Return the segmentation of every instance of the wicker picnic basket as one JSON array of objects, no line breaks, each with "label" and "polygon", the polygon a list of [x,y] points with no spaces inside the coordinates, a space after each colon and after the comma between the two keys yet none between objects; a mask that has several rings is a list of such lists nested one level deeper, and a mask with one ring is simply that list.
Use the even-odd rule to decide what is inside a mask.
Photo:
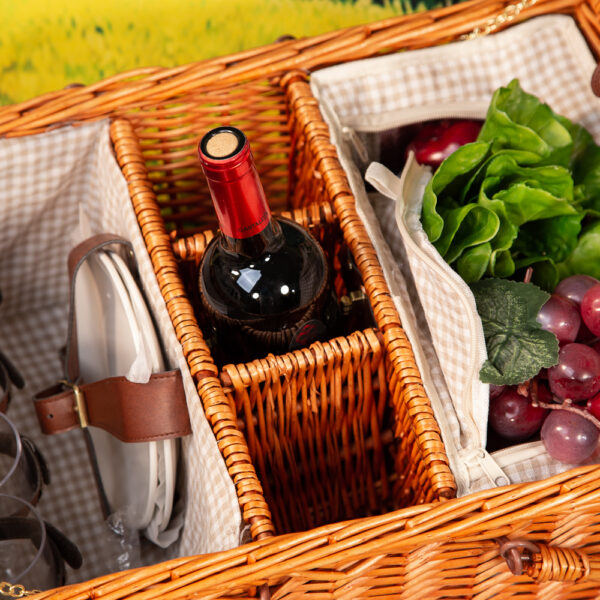
[{"label": "wicker picnic basket", "polygon": [[[526,0],[516,3],[484,0],[391,19],[303,40],[287,39],[267,47],[171,69],[147,68],[125,73],[86,87],[75,86],[0,110],[0,135],[8,137],[31,135],[64,125],[110,117],[113,143],[166,306],[238,496],[244,522],[249,525],[252,542],[219,554],[180,558],[43,593],[38,597],[69,598],[300,598],[477,598],[522,596],[529,598],[600,598],[600,468],[588,465],[540,482],[493,489],[453,500],[456,488],[435,418],[373,247],[354,208],[353,197],[307,80],[311,70],[340,62],[449,42],[462,36],[486,34],[540,14],[563,13],[574,15],[594,54],[600,56],[599,3],[570,0]],[[190,298],[189,278],[215,228],[212,206],[195,159],[196,143],[204,131],[217,124],[238,125],[248,135],[272,209],[299,221],[321,239],[332,258],[349,249],[363,283],[374,323],[303,351],[218,368],[199,328]],[[348,292],[336,262],[337,294]]]}]

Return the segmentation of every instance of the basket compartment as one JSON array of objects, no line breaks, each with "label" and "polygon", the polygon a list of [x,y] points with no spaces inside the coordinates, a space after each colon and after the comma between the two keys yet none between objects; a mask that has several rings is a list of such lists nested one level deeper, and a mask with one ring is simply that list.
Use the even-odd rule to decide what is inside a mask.
[{"label": "basket compartment", "polygon": [[[140,281],[170,368],[180,368],[195,435],[185,437],[181,445],[185,474],[177,480],[177,496],[187,498],[186,529],[197,532],[189,547],[196,552],[209,552],[237,546],[240,538],[241,514],[234,487],[210,427],[200,405],[197,391],[163,300],[128,193],[128,189],[112,151],[108,120],[76,127],[69,127],[31,137],[5,141],[0,152],[4,164],[1,208],[4,225],[1,240],[0,288],[3,295],[0,328],[3,351],[21,372],[27,386],[15,392],[7,413],[18,429],[31,438],[44,455],[50,474],[50,484],[44,488],[39,506],[45,519],[74,541],[83,555],[82,569],[68,572],[68,581],[78,581],[123,568],[159,561],[171,557],[178,548],[175,544],[167,550],[138,539],[137,531],[121,520],[123,535],[115,535],[114,523],[105,519],[83,431],[73,430],[52,436],[42,435],[31,397],[64,379],[63,353],[68,331],[69,281],[67,262],[71,248],[93,234],[110,232],[133,243]],[[183,523],[183,503],[178,503],[169,528],[177,539]],[[102,350],[88,346],[97,361],[103,358]],[[195,489],[207,490],[206,494],[192,494]]]},{"label": "basket compartment", "polygon": [[[549,457],[538,438],[522,444],[508,444],[499,452],[487,442],[489,390],[479,379],[479,371],[487,356],[482,326],[472,293],[456,270],[447,264],[423,232],[421,209],[424,189],[431,176],[429,169],[418,167],[409,160],[393,167],[391,158],[404,157],[410,136],[406,128],[431,119],[466,118],[484,119],[494,91],[517,78],[523,90],[540,98],[556,111],[586,128],[597,140],[600,133],[600,121],[597,116],[598,99],[593,94],[589,84],[596,63],[575,20],[567,15],[542,16],[495,35],[468,42],[381,57],[322,70],[314,75],[310,84],[320,102],[356,199],[357,206],[376,247],[407,332],[411,341],[436,413],[460,496],[496,485],[545,479],[570,467]],[[510,249],[515,262],[522,256]]]},{"label": "basket compartment", "polygon": [[[292,74],[280,82],[258,82],[182,98],[175,107],[156,106],[150,111],[141,110],[129,122],[117,121],[112,127],[113,141],[164,296],[208,416],[236,486],[244,514],[255,538],[266,533],[296,531],[353,517],[384,513],[395,508],[453,495],[454,486],[436,424],[408,343],[390,298],[376,257],[357,214],[323,123],[304,77]],[[206,345],[192,303],[195,267],[215,225],[212,204],[195,156],[197,141],[206,130],[221,123],[239,126],[249,138],[272,211],[291,210],[287,215],[300,221],[320,239],[334,268],[338,296],[348,291],[338,259],[340,249],[349,248],[364,284],[377,329],[361,329],[311,348],[242,365],[217,366]]]},{"label": "basket compartment", "polygon": [[[297,531],[361,515],[386,512],[403,503],[405,494],[394,466],[397,442],[393,432],[394,413],[390,405],[383,342],[378,331],[370,327],[363,330],[347,330],[348,335],[280,356],[270,355],[246,364],[224,365],[219,377],[226,395],[237,417],[237,425],[247,441],[251,459],[256,468],[277,532]],[[321,242],[331,256],[337,256],[346,246],[340,242],[341,233],[336,223],[315,226],[307,216],[309,212],[334,216],[327,204],[286,213],[305,225]],[[349,292],[336,260],[334,264],[335,285],[338,296]],[[192,284],[196,281],[195,259],[188,270],[182,266]],[[372,321],[369,307],[363,306],[362,322]],[[201,241],[196,238],[194,244],[197,251]]]}]

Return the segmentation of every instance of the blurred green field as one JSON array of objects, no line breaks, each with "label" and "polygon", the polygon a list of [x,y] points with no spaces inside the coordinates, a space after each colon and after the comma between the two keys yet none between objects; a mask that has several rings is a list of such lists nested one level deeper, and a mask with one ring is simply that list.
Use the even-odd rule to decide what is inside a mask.
[{"label": "blurred green field", "polygon": [[337,0],[100,0],[54,0],[50,3],[43,0],[0,0],[0,15],[2,33],[0,40],[0,105],[19,102],[72,83],[92,83],[108,76],[140,66],[174,66],[267,44],[285,33],[303,37],[425,8],[444,3],[430,0],[385,0],[383,7],[369,0],[343,1]]}]

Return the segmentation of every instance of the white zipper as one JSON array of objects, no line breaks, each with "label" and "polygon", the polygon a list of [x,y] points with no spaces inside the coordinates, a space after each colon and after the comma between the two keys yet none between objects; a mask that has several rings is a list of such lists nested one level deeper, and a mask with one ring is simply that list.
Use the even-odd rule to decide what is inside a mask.
[{"label": "white zipper", "polygon": [[533,441],[512,446],[493,452],[491,455],[500,467],[506,467],[517,462],[522,462],[538,456],[546,451],[542,441]]},{"label": "white zipper", "polygon": [[362,167],[365,168],[369,163],[369,157],[367,149],[361,139],[358,135],[355,129],[344,126],[341,131],[344,139],[354,150],[356,155],[359,159]]},{"label": "white zipper", "polygon": [[[469,472],[469,479],[473,479],[473,468],[480,469],[494,486],[500,486],[509,484],[510,480],[492,456],[485,449],[485,442],[484,437],[473,417],[473,390],[470,384],[465,394],[454,401],[458,402],[462,413],[468,419],[460,425],[472,441],[468,447],[460,447],[460,440],[456,441],[459,459],[465,464]],[[419,178],[419,183],[414,185],[417,189],[424,188],[429,174],[424,168],[417,173],[411,175],[411,167],[415,164],[414,155],[410,154],[402,176],[398,181],[399,190],[389,189],[384,182],[386,178],[384,173],[378,175],[385,167],[377,163],[371,163],[364,178],[381,192],[393,198],[398,196],[404,187],[406,177],[414,176]],[[460,298],[465,298],[465,291],[461,287],[467,286],[454,278],[448,278],[439,262],[425,252],[416,244],[407,230],[403,219],[397,219],[397,223],[407,248],[407,252],[413,252],[452,287]],[[476,313],[466,299],[464,300],[469,322],[470,341],[473,352],[469,368],[470,376],[467,380],[471,382],[478,379],[480,366],[477,357],[481,355],[485,349],[485,342],[481,328],[475,320]],[[438,418],[443,418],[444,410],[437,410]]]},{"label": "white zipper", "polygon": [[[489,102],[473,103],[466,107],[462,104],[449,104],[439,108],[423,107],[389,113],[383,116],[379,115],[348,121],[348,125],[342,125],[336,113],[321,98],[323,114],[330,119],[334,130],[341,132],[342,141],[354,150],[354,154],[362,163],[361,167],[366,167],[369,161],[368,152],[357,132],[373,133],[420,122],[436,119],[450,118],[481,119],[485,117]],[[463,414],[469,417],[466,423],[460,423],[473,444],[467,448],[461,448],[460,440],[456,440],[457,455],[467,468],[471,481],[473,468],[482,470],[489,479],[491,484],[495,486],[509,484],[509,479],[484,447],[484,434],[479,429],[472,416],[473,394],[471,385],[466,394],[458,400]],[[482,333],[473,320],[474,316],[470,306],[465,306],[468,310],[471,345],[475,354],[480,354],[485,345]],[[446,276],[441,267],[431,256],[422,252],[404,229],[403,236],[414,251],[442,276]],[[470,367],[471,376],[469,381],[479,377],[479,366],[474,359]],[[459,293],[460,297],[464,297],[464,291],[459,289],[459,283],[452,278],[451,284]],[[374,162],[369,168],[386,168]],[[393,190],[387,190],[391,198],[398,196]],[[438,415],[444,416],[443,410],[438,410]],[[398,185],[403,186],[404,176]],[[468,489],[469,483],[465,482]]]},{"label": "white zipper", "polygon": [[[493,486],[507,485],[511,481],[486,450],[483,435],[473,417],[473,392],[471,384],[463,396],[458,399],[460,409],[466,420],[459,424],[471,441],[467,447],[462,447],[459,439],[454,442],[458,459],[467,467],[466,477],[473,481],[473,469],[480,470],[486,475]],[[412,252],[449,283],[461,298],[466,297],[460,281],[453,278],[449,279],[439,262],[425,252],[416,244],[407,230],[403,219],[396,220],[408,252]],[[472,381],[479,376],[479,362],[476,357],[481,355],[486,348],[481,329],[475,321],[475,312],[465,299],[469,323],[470,340],[473,354],[468,381]],[[380,193],[393,198],[398,196],[401,190],[390,189],[386,184],[388,169],[379,163],[371,163],[365,177]],[[417,189],[424,188],[429,174],[425,168],[411,174],[411,168],[415,163],[412,153],[409,158],[401,179],[393,178],[399,188],[404,188],[406,177],[419,177],[419,182],[414,184]],[[445,420],[444,411],[436,394],[430,398],[439,422]],[[467,490],[470,484],[468,480],[463,484]]]},{"label": "white zipper", "polygon": [[[470,102],[467,107],[464,103],[447,103],[442,106],[425,106],[391,111],[383,115],[379,114],[370,114],[357,117],[349,117],[345,119],[344,126],[353,129],[358,132],[369,132],[374,133],[432,120],[447,119],[485,119],[489,105],[489,100]],[[327,109],[332,112],[331,108]]]},{"label": "white zipper", "polygon": [[520,463],[524,463],[546,453],[543,442],[539,441],[534,441],[511,446],[494,452],[488,455],[489,459],[481,459],[478,466],[472,471],[471,475],[472,479],[478,480],[484,473],[493,481],[495,476],[497,486],[505,485],[512,482],[504,473],[503,469]]},{"label": "white zipper", "polygon": [[[401,233],[408,250],[415,254],[442,278],[448,282],[461,299],[465,297],[465,291],[455,278],[448,278],[439,262],[427,254],[416,244],[407,230],[404,221],[400,219],[397,226],[401,229]],[[463,300],[465,309],[468,316],[471,347],[475,353],[485,347],[485,342],[481,329],[474,320],[473,307]],[[383,177],[378,176],[378,172],[386,168],[377,163],[372,163],[364,178],[380,191],[391,197],[397,197],[400,191],[390,190],[382,181]],[[458,400],[463,414],[470,415],[473,402],[471,385],[467,393]],[[484,444],[481,433],[474,420],[470,419],[468,423],[463,423],[481,448]],[[398,187],[403,188],[405,179],[414,163],[414,155],[410,154],[403,174],[398,183]],[[474,378],[479,376],[479,366],[473,358],[469,368],[470,377],[467,381],[473,381]],[[426,171],[422,169],[419,174],[420,179],[419,188],[424,188]]]}]

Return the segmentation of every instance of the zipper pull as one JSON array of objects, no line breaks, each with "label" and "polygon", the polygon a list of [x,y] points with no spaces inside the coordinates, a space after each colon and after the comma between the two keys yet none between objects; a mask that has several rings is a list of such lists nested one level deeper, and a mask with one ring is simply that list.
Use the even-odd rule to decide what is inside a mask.
[{"label": "zipper pull", "polygon": [[498,487],[510,484],[510,479],[499,466],[490,454],[486,450],[482,449],[478,452],[477,459],[482,469],[491,482]]},{"label": "zipper pull", "polygon": [[485,449],[480,448],[459,452],[460,456],[467,466],[477,464],[482,470],[494,487],[498,487],[508,485],[511,483],[509,478],[493,458]]}]

